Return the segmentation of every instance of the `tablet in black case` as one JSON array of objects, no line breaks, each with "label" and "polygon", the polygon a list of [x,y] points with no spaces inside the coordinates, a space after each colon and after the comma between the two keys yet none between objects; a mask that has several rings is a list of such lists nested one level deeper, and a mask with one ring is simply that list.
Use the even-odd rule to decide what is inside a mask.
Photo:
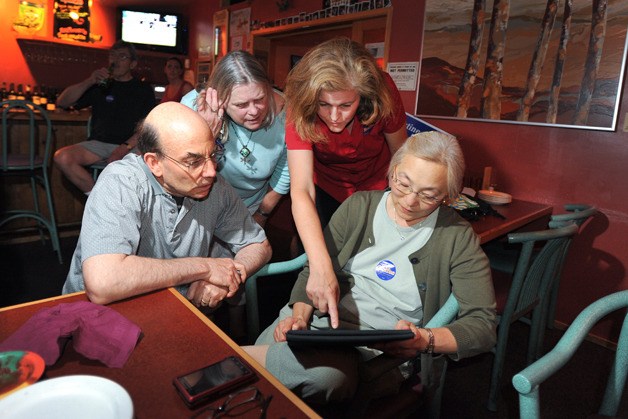
[{"label": "tablet in black case", "polygon": [[286,334],[287,343],[291,346],[300,346],[367,346],[371,344],[410,339],[414,337],[414,333],[409,330],[364,330],[321,329],[317,330],[302,330],[288,331]]}]

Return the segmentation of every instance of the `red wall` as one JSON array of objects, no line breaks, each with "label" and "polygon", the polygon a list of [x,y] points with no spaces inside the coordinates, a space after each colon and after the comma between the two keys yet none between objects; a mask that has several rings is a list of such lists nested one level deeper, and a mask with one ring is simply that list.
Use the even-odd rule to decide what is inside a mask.
[{"label": "red wall", "polygon": [[[15,0],[0,0],[0,45],[0,83],[3,81],[34,85],[41,84],[41,80],[36,80],[17,42],[18,36],[31,37],[38,40],[51,41],[57,41],[52,37],[53,27],[53,10],[54,0],[46,0],[46,17],[43,28],[31,36],[19,34],[13,29],[12,25],[17,16],[19,2]],[[103,6],[96,0],[91,7],[91,17],[90,21],[91,33],[103,36],[102,42],[93,44],[87,43],[76,43],[82,47],[107,48],[115,42],[115,8]],[[49,71],[55,74],[48,77],[58,80],[54,85],[60,87],[64,87],[69,84],[77,82],[76,77],[72,77],[71,64],[66,66],[58,65],[51,65]],[[47,79],[44,83],[52,84]]]}]

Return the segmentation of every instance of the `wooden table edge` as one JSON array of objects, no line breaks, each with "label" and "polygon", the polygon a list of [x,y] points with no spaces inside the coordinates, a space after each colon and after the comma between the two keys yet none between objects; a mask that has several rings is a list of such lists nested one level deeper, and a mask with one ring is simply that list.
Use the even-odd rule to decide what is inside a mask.
[{"label": "wooden table edge", "polygon": [[42,303],[59,300],[66,299],[69,297],[78,295],[85,294],[85,291],[80,291],[74,293],[57,295],[57,296],[31,301],[10,306],[0,308],[0,312],[16,309]]},{"label": "wooden table edge", "polygon": [[260,364],[238,345],[225,333],[202,313],[186,298],[174,288],[169,288],[169,291],[194,313],[202,322],[219,336],[224,341],[240,356],[247,362],[254,366],[258,373],[270,382],[285,396],[311,418],[321,418],[321,417],[297,396]]},{"label": "wooden table edge", "polygon": [[[525,217],[518,220],[510,225],[510,231],[513,231],[519,228],[524,226],[529,223],[545,216],[550,216],[553,211],[553,206],[548,205],[532,213],[527,214]],[[496,229],[492,229],[480,234],[479,233],[480,243],[484,244],[494,239],[503,235],[504,233]]]}]

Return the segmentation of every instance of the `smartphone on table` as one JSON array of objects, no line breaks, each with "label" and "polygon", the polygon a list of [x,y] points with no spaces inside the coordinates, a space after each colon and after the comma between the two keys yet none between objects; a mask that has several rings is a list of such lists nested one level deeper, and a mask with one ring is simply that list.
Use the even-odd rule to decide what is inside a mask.
[{"label": "smartphone on table", "polygon": [[234,356],[230,356],[218,362],[197,370],[192,371],[174,379],[173,383],[182,398],[188,406],[192,408],[212,399],[229,393],[238,387],[254,380],[256,376],[251,366],[239,357]]}]

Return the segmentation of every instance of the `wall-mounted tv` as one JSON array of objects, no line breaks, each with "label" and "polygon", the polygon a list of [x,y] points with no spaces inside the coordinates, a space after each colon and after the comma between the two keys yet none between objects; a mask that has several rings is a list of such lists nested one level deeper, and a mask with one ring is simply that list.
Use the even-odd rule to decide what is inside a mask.
[{"label": "wall-mounted tv", "polygon": [[139,49],[175,54],[187,54],[188,36],[187,25],[183,16],[179,14],[158,12],[150,10],[130,8],[117,8],[117,39],[132,43]]}]

